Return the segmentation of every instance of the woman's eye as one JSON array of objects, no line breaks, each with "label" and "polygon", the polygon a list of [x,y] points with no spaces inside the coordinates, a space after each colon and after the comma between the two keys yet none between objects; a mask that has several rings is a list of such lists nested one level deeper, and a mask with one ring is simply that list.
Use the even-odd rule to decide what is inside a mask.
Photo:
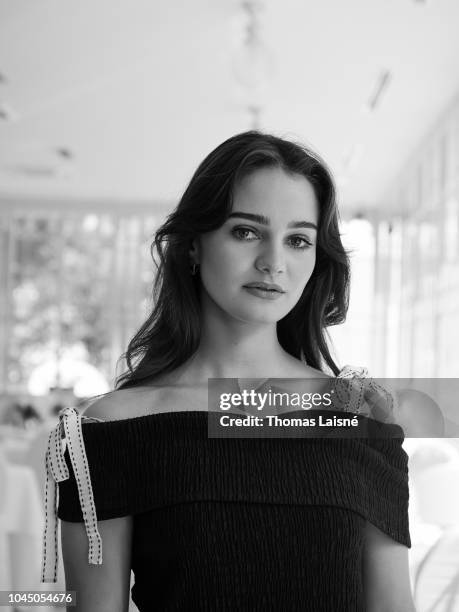
[{"label": "woman's eye", "polygon": [[232,233],[237,239],[242,240],[249,241],[254,240],[258,238],[258,235],[253,229],[241,227],[235,227],[237,228],[233,228]]},{"label": "woman's eye", "polygon": [[292,236],[287,239],[293,248],[302,250],[310,247],[314,245],[313,244],[312,242],[306,238],[302,236]]}]

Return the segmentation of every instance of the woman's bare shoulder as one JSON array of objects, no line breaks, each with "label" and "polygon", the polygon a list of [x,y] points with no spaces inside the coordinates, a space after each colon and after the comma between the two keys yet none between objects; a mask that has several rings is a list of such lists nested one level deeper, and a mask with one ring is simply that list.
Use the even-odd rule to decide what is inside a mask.
[{"label": "woman's bare shoulder", "polygon": [[315,379],[324,378],[333,378],[330,375],[318,369],[312,367],[299,360],[295,360],[294,366],[292,369],[292,373],[299,378],[311,378]]},{"label": "woman's bare shoulder", "polygon": [[307,371],[309,375],[313,378],[334,378],[333,376],[322,371],[311,367],[312,366],[306,366]]},{"label": "woman's bare shoulder", "polygon": [[106,421],[121,420],[167,412],[176,412],[200,410],[207,410],[208,396],[207,385],[168,384],[161,382],[160,384],[140,386],[131,388],[115,390],[105,395],[91,404],[84,413],[85,417],[94,418]]},{"label": "woman's bare shoulder", "polygon": [[287,353],[285,355],[285,366],[281,368],[282,371],[277,378],[295,378],[301,379],[310,378],[316,379],[323,378],[333,378],[330,375],[305,363],[304,361]]},{"label": "woman's bare shoulder", "polygon": [[152,387],[136,387],[132,388],[114,390],[95,400],[84,412],[84,417],[100,419],[104,421],[109,421],[127,419],[154,413],[159,400],[164,391],[163,389]]}]

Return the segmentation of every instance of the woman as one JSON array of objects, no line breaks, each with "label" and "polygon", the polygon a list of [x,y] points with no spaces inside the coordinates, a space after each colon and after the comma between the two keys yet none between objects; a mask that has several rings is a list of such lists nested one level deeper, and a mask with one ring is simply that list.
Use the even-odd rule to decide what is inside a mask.
[{"label": "woman", "polygon": [[[156,234],[155,244],[159,257],[154,310],[131,341],[126,355],[129,368],[118,380],[117,390],[92,404],[84,417],[102,422],[84,424],[72,408],[61,417],[69,449],[69,480],[59,451],[60,435],[56,428],[49,455],[50,470],[59,484],[62,543],[67,589],[77,591],[77,611],[127,610],[131,567],[136,577],[131,596],[140,610],[324,610],[414,611],[409,586],[407,551],[410,543],[407,520],[408,495],[406,457],[399,439],[369,440],[215,439],[207,436],[207,418],[216,414],[208,404],[208,379],[310,379],[317,382],[347,375],[335,363],[327,346],[326,327],[344,321],[348,303],[349,263],[340,239],[333,181],[323,161],[306,148],[271,135],[249,132],[232,137],[214,150],[199,166],[177,207]],[[54,559],[49,542],[47,564]]]}]

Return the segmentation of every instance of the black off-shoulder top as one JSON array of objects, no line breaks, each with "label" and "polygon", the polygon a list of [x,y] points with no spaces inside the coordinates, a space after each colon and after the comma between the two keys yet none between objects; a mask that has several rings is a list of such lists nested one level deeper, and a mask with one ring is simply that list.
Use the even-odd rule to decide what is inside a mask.
[{"label": "black off-shoulder top", "polygon": [[[96,521],[133,515],[132,568],[135,578],[131,596],[140,611],[265,611],[356,612],[365,610],[362,572],[365,522],[369,521],[394,540],[410,548],[408,518],[408,458],[402,447],[403,430],[395,424],[381,424],[363,415],[358,418],[367,425],[369,436],[358,438],[315,438],[229,439],[208,437],[208,420],[221,416],[211,412],[182,412],[160,413],[113,422],[84,422],[72,408],[64,414],[66,438],[73,438],[74,444],[62,454],[49,452],[48,469],[59,483],[55,501],[59,518],[66,521],[85,521],[89,540],[89,563],[102,563],[102,547]],[[45,564],[55,563],[52,537],[49,533],[45,545]],[[47,528],[50,533],[56,528],[49,513]],[[59,435],[53,437],[56,452],[61,443]],[[53,497],[52,486],[47,493]]]}]

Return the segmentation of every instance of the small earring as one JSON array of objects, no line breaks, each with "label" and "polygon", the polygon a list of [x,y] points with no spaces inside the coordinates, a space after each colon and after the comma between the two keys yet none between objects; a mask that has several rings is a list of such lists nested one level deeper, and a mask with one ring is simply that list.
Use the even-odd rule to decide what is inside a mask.
[{"label": "small earring", "polygon": [[192,276],[195,276],[197,273],[198,265],[196,263],[192,263],[190,271]]}]

